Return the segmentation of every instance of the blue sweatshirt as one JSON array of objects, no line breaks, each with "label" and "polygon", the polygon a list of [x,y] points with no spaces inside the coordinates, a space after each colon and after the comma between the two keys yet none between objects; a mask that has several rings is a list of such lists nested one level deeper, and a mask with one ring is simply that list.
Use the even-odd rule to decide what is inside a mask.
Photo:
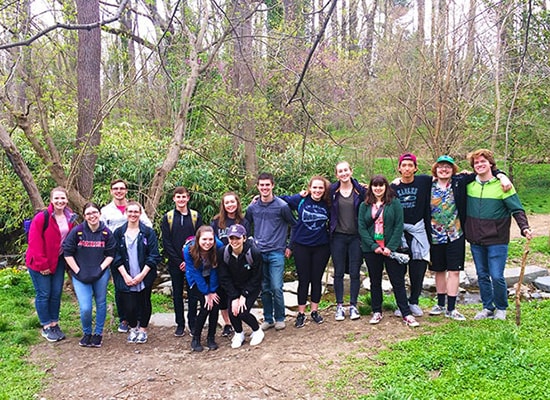
[{"label": "blue sweatshirt", "polygon": [[289,196],[280,196],[280,198],[287,202],[291,209],[298,212],[298,223],[293,227],[292,242],[305,246],[317,246],[329,244],[329,206],[324,200],[316,201],[312,199],[310,195],[303,197],[299,194]]}]

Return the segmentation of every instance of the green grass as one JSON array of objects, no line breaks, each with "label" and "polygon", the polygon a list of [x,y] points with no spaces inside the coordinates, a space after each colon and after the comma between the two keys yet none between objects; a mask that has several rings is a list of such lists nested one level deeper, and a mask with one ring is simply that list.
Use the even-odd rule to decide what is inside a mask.
[{"label": "green grass", "polygon": [[550,339],[547,334],[547,319],[550,312],[550,300],[522,304],[522,325],[516,328],[511,315],[508,321],[477,321],[469,320],[462,323],[449,323],[426,329],[420,337],[393,344],[373,358],[349,356],[337,379],[327,385],[327,390],[336,398],[361,399],[473,399],[486,400],[499,398],[514,399],[548,399],[547,383],[550,378],[550,371],[547,367],[547,361],[550,356]]}]

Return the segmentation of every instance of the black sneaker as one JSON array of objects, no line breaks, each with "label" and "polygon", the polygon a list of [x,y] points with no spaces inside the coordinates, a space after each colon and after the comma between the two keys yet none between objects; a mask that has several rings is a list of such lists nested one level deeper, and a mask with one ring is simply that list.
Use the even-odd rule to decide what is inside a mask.
[{"label": "black sneaker", "polygon": [[216,342],[215,341],[214,337],[208,337],[207,340],[207,346],[209,350],[217,350],[218,348],[218,346]]},{"label": "black sneaker", "polygon": [[232,326],[230,325],[225,325],[222,332],[222,336],[224,337],[228,337],[232,334],[233,330]]},{"label": "black sneaker", "polygon": [[193,338],[191,344],[191,349],[194,351],[198,352],[202,352],[203,350],[203,348],[200,342],[200,338],[193,336]]},{"label": "black sneaker", "polygon": [[92,336],[91,334],[84,334],[84,335],[79,342],[79,345],[83,347],[89,347],[91,346],[91,342]]},{"label": "black sneaker", "polygon": [[91,338],[90,345],[91,347],[95,347],[97,348],[101,347],[102,343],[102,335],[96,334],[94,334]]},{"label": "black sneaker", "polygon": [[59,340],[57,333],[53,330],[53,327],[42,328],[41,333],[42,337],[43,337],[49,342],[55,342]]},{"label": "black sneaker", "polygon": [[60,325],[53,325],[55,326],[51,326],[51,328],[57,336],[57,340],[59,341],[65,339],[66,337],[65,335],[59,326]]},{"label": "black sneaker", "polygon": [[296,328],[300,328],[306,325],[305,324],[306,317],[304,313],[298,313],[297,318],[296,316],[295,326]]},{"label": "black sneaker", "polygon": [[174,334],[176,337],[180,337],[184,336],[185,332],[185,327],[183,326],[177,326],[177,327]]},{"label": "black sneaker", "polygon": [[324,322],[324,320],[322,316],[317,312],[319,311],[313,311],[311,314],[311,316],[312,320],[318,324],[320,324]]}]

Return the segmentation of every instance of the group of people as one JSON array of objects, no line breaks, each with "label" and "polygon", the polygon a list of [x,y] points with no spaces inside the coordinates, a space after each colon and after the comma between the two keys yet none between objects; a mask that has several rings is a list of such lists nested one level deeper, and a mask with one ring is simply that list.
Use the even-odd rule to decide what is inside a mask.
[{"label": "group of people", "polygon": [[[382,277],[385,270],[390,280],[397,305],[395,313],[407,326],[416,327],[423,312],[418,303],[427,266],[436,276],[437,304],[428,313],[460,320],[466,319],[456,308],[460,270],[464,269],[465,240],[469,240],[477,272],[483,309],[474,319],[505,319],[508,304],[504,275],[511,217],[515,218],[523,235],[530,238],[531,234],[525,213],[510,180],[497,169],[492,151],[480,149],[467,156],[475,173],[460,173],[453,159],[447,155],[440,156],[431,168],[432,175],[417,175],[418,166],[415,154],[405,153],[399,157],[398,168],[401,177],[391,183],[382,175],[374,175],[366,186],[355,179],[349,162],[339,162],[335,167],[336,182],[332,184],[322,176],[311,177],[306,191],[297,194],[274,196],[274,176],[263,172],[257,179],[258,197],[243,211],[239,196],[231,191],[222,196],[219,212],[209,225],[204,225],[201,214],[189,207],[190,193],[185,187],[177,187],[173,193],[174,208],[163,215],[161,225],[162,243],[171,279],[177,336],[185,336],[184,292],[188,302],[187,325],[192,338],[191,350],[203,351],[202,332],[208,319],[206,346],[210,351],[218,348],[215,337],[219,312],[224,320],[222,336],[232,336],[231,348],[240,348],[245,341],[243,322],[252,330],[249,340],[251,346],[260,345],[267,329],[281,330],[286,328],[283,289],[285,257],[294,256],[298,280],[298,312],[294,324],[297,329],[306,325],[306,307],[309,293],[311,320],[318,325],[324,321],[319,309],[322,291],[322,278],[331,255],[334,269],[335,320],[359,320],[358,300],[361,264],[365,261],[369,275],[372,308],[371,325],[382,321]],[[59,186],[51,191],[49,208],[36,214],[30,226],[26,263],[36,291],[35,305],[44,337],[52,342],[64,339],[65,335],[59,326],[59,310],[65,270],[69,270],[79,305],[83,336],[79,344],[86,347],[101,347],[106,313],[107,285],[112,274],[119,321],[118,331],[128,333],[127,342],[145,344],[151,312],[151,291],[161,258],[156,234],[141,205],[127,199],[127,183],[118,178],[111,183],[112,202],[102,208],[89,201],[83,208],[84,223],[76,224],[77,215],[68,208],[67,191]],[[260,295],[265,317],[261,326],[250,310]],[[344,273],[350,276],[349,308],[344,307]],[[408,296],[404,278],[408,271],[411,291]],[[96,304],[95,328],[92,319],[93,299]]]}]

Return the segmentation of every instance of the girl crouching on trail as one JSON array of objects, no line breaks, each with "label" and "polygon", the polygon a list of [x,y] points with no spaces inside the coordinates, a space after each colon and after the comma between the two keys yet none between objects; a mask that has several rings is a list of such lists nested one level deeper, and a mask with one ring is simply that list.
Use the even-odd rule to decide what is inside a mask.
[{"label": "girl crouching on trail", "polygon": [[192,295],[200,299],[200,310],[195,324],[191,346],[192,350],[199,352],[203,350],[201,343],[201,334],[208,316],[209,322],[207,340],[207,346],[209,350],[216,350],[218,346],[215,341],[215,337],[219,308],[219,297],[216,291],[218,288],[218,272],[217,268],[218,264],[216,250],[216,243],[213,230],[211,226],[201,226],[196,233],[195,239],[186,245],[183,250],[184,260],[186,264],[186,278]]}]

